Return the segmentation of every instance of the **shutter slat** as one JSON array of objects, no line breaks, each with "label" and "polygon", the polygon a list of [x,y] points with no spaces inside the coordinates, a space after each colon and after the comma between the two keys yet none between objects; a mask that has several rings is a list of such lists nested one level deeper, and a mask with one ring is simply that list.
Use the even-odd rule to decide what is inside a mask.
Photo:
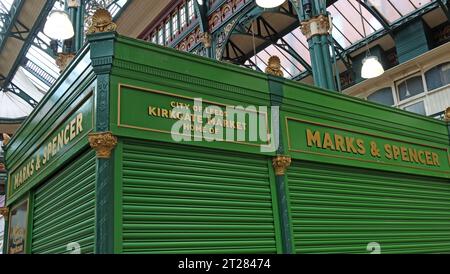
[{"label": "shutter slat", "polygon": [[450,184],[444,180],[440,179],[350,168],[298,161],[293,163],[288,172],[288,184],[296,253],[370,253],[367,249],[367,245],[372,242],[377,242],[381,247],[381,253],[450,253]]},{"label": "shutter slat", "polygon": [[267,159],[250,155],[220,152],[190,147],[165,144],[163,149],[154,144],[126,141],[123,148],[123,253],[158,253],[162,254],[175,253],[276,253],[275,228]]},{"label": "shutter slat", "polygon": [[67,246],[70,243],[75,242],[80,245],[82,253],[94,253],[94,247],[95,202],[95,152],[91,150],[80,157],[36,190],[34,198],[33,230],[32,235],[32,253],[68,253]]}]

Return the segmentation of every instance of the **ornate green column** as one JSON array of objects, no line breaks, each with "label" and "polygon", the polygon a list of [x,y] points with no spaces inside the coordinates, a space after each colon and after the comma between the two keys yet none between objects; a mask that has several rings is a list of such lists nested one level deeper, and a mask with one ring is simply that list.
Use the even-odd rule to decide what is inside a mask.
[{"label": "ornate green column", "polygon": [[[293,248],[293,244],[292,229],[290,220],[289,203],[287,193],[287,184],[286,171],[291,162],[291,158],[286,155],[286,151],[283,142],[283,131],[280,124],[277,128],[275,125],[273,129],[275,138],[278,138],[279,145],[276,153],[278,154],[272,160],[272,165],[274,169],[277,201],[278,205],[281,230],[282,248],[284,254],[290,254],[294,253]],[[268,61],[268,66],[265,71],[268,75],[268,80],[271,106],[281,108],[284,94],[283,87],[284,78],[283,72],[281,69],[281,63],[279,57],[275,56],[271,56]],[[277,120],[281,120],[279,116]]]},{"label": "ornate green column", "polygon": [[336,90],[335,77],[333,73],[333,68],[332,57],[330,51],[331,31],[331,18],[326,10],[326,1],[318,0],[301,0],[298,8],[298,12],[301,23],[300,27],[302,32],[307,38],[310,52],[313,75],[315,85],[319,87],[332,90]]},{"label": "ornate green column", "polygon": [[209,1],[203,1],[202,5],[199,4],[198,1],[194,1],[195,8],[197,15],[199,19],[199,24],[201,32],[200,36],[200,40],[206,52],[206,56],[204,57],[212,58],[212,36],[210,32],[209,33],[208,16]]},{"label": "ornate green column", "polygon": [[67,5],[70,18],[74,28],[74,36],[72,39],[71,46],[72,52],[76,53],[80,50],[83,45],[84,41],[84,13],[85,15],[84,8],[84,0],[67,0]]},{"label": "ornate green column", "polygon": [[92,66],[97,77],[96,98],[96,106],[95,132],[89,134],[89,142],[91,147],[97,152],[96,175],[96,200],[95,253],[100,254],[110,254],[114,253],[114,191],[115,187],[114,168],[114,149],[117,144],[118,140],[110,131],[110,76],[114,53],[114,42],[116,38],[115,30],[117,26],[112,22],[112,18],[108,11],[104,9],[98,9],[93,16],[93,22],[88,31],[88,40],[90,44]]}]

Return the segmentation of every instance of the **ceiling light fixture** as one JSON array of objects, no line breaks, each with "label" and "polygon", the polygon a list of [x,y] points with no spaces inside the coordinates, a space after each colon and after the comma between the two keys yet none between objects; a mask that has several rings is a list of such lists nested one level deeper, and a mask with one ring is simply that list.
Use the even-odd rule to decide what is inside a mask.
[{"label": "ceiling light fixture", "polygon": [[71,21],[68,14],[65,12],[60,10],[52,11],[48,17],[43,31],[45,35],[52,39],[59,40],[66,40],[72,38],[74,35],[74,29]]},{"label": "ceiling light fixture", "polygon": [[264,8],[274,8],[279,6],[283,4],[286,0],[256,0],[256,4],[261,7]]},{"label": "ceiling light fixture", "polygon": [[366,79],[378,77],[384,73],[384,69],[382,65],[379,61],[377,57],[373,55],[371,55],[370,50],[367,39],[363,16],[362,11],[361,4],[360,0],[359,3],[359,11],[360,13],[364,36],[366,47],[366,56],[363,60],[362,62],[361,77]]}]

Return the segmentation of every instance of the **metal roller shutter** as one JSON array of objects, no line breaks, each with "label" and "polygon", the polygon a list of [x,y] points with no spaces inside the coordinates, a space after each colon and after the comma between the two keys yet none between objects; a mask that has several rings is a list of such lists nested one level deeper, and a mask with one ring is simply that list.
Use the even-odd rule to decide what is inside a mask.
[{"label": "metal roller shutter", "polygon": [[444,179],[437,179],[374,171],[301,162],[295,162],[288,170],[288,183],[295,242],[297,253],[371,253],[367,249],[367,245],[372,242],[378,243],[381,248],[381,253],[450,253],[450,183]]},{"label": "metal roller shutter", "polygon": [[123,215],[123,252],[128,253],[277,253],[275,236],[274,217],[267,159],[261,157],[217,151],[212,151],[186,146],[128,143],[124,146]]},{"label": "metal roller shutter", "polygon": [[32,253],[68,253],[67,244],[75,242],[80,245],[82,253],[94,253],[95,199],[95,166],[96,160],[94,151],[90,151],[77,159],[42,186],[35,191],[34,202],[33,227],[32,236]]}]

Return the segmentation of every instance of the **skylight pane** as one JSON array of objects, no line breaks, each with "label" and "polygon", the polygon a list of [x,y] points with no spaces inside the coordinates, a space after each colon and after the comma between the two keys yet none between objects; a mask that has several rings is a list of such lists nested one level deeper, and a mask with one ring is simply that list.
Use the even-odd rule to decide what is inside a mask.
[{"label": "skylight pane", "polygon": [[358,32],[358,31],[337,9],[336,9],[333,5],[328,8],[328,10],[331,14],[333,18],[333,23],[335,27],[339,29],[344,36],[348,39],[350,43],[353,43],[363,38],[363,34]]},{"label": "skylight pane", "polygon": [[[391,4],[391,3],[386,0],[368,0],[368,3],[374,7],[387,21],[392,22],[400,18],[401,14],[398,12],[396,10]],[[394,2],[406,1],[408,0],[397,0]]]}]

